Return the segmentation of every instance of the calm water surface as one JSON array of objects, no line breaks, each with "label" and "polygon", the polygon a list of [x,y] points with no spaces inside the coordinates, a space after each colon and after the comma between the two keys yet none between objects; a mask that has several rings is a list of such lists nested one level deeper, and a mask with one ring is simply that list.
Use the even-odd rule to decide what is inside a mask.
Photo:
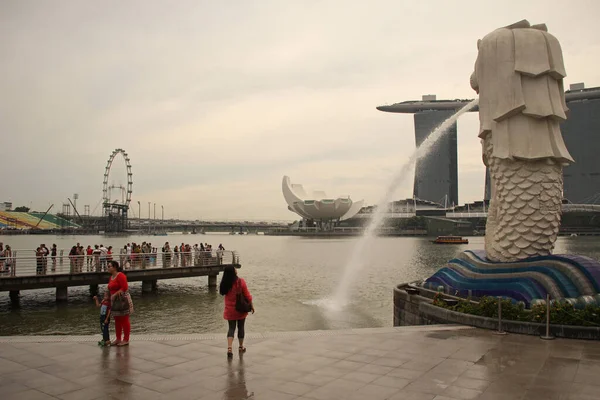
[{"label": "calm water surface", "polygon": [[[370,262],[360,273],[355,285],[350,305],[342,312],[331,312],[317,305],[320,300],[332,294],[357,238],[331,239],[318,239],[294,237],[212,235],[182,235],[174,234],[167,237],[152,237],[132,236],[124,238],[111,238],[99,236],[0,236],[0,241],[17,249],[35,248],[41,243],[48,245],[55,243],[61,248],[67,248],[78,242],[85,246],[103,243],[118,248],[127,242],[151,241],[159,249],[166,239],[171,243],[184,243],[209,242],[215,247],[221,242],[229,250],[237,250],[241,256],[242,269],[238,273],[245,278],[254,298],[256,314],[248,318],[247,329],[254,331],[288,331],[392,326],[392,290],[396,284],[429,276],[461,250],[483,248],[483,237],[470,238],[470,245],[435,245],[425,238],[377,238],[364,256]],[[222,318],[223,300],[217,292],[208,288],[206,277],[160,280],[157,294],[141,295],[141,282],[131,283],[131,290],[135,306],[135,314],[131,316],[133,333],[204,333],[225,331],[225,323]],[[65,334],[98,334],[98,310],[93,306],[87,287],[71,287],[69,291],[69,300],[67,304],[56,305],[54,289],[21,291],[20,308],[13,307],[6,292],[0,293],[0,335]],[[600,240],[593,238],[559,238],[555,253],[576,253],[600,259]]]}]

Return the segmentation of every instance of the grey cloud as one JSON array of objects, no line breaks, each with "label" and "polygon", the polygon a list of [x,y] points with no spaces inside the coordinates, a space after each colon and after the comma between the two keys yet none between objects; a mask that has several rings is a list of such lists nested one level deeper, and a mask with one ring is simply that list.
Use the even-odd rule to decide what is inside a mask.
[{"label": "grey cloud", "polygon": [[[183,0],[172,3],[139,1],[73,1],[39,2],[27,0],[0,4],[0,126],[2,147],[11,149],[0,158],[1,171],[19,171],[3,177],[3,194],[18,202],[59,202],[76,190],[92,204],[99,197],[103,166],[112,149],[124,146],[132,155],[136,180],[134,196],[169,194],[172,205],[185,204],[191,217],[200,212],[176,195],[194,185],[219,185],[223,191],[240,181],[261,183],[289,170],[311,171],[327,161],[351,166],[328,179],[332,186],[357,186],[350,192],[372,194],[376,172],[362,173],[364,160],[397,157],[399,164],[414,143],[411,117],[377,113],[375,105],[411,99],[426,93],[436,93],[441,97],[472,97],[467,80],[474,62],[476,40],[492,29],[523,18],[546,23],[563,44],[570,79],[600,85],[600,73],[597,68],[598,28],[595,20],[600,4],[594,1],[572,3],[537,1],[470,2],[326,1],[283,2],[272,0],[236,3]],[[480,160],[475,121],[461,124],[459,160],[474,175]],[[461,183],[461,199],[478,198],[480,189],[472,181]],[[252,106],[252,111],[240,116],[222,112],[230,107]],[[276,213],[278,198],[264,208]],[[318,113],[310,105],[312,95],[322,110]],[[258,204],[264,193],[248,193]],[[310,110],[299,123],[298,110]],[[226,212],[221,203],[211,209]],[[240,213],[262,213],[249,208]],[[251,122],[252,132],[241,129]],[[311,140],[303,145],[303,133]],[[230,130],[219,130],[220,122]],[[278,196],[277,181],[272,194]],[[359,105],[369,111],[357,112]],[[266,122],[278,119],[272,127]],[[320,136],[331,139],[316,142]]]}]

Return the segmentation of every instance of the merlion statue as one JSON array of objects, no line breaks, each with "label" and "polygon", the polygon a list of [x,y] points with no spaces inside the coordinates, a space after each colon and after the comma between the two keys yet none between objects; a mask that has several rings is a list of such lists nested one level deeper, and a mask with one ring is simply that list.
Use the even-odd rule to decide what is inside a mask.
[{"label": "merlion statue", "polygon": [[566,76],[559,41],[548,33],[544,25],[530,25],[526,20],[495,30],[477,43],[479,50],[474,72],[471,77],[471,85],[479,94],[480,137],[482,141],[484,162],[490,171],[492,191],[486,229],[485,250],[465,250],[423,282],[423,287],[464,297],[500,296],[524,303],[526,307],[543,302],[548,297],[582,307],[592,304],[600,305],[600,262],[589,257],[573,254],[551,255],[559,229],[563,187],[562,167],[574,161],[565,146],[560,130],[560,123],[566,119],[567,110],[562,80]]},{"label": "merlion statue", "polygon": [[528,21],[524,20],[515,24],[493,31],[478,42],[478,55],[470,84],[479,95],[480,137],[482,141],[484,163],[490,170],[492,188],[486,228],[485,247],[487,258],[492,261],[511,262],[539,255],[549,255],[553,249],[559,228],[563,188],[562,168],[573,160],[564,143],[559,124],[566,119],[567,108],[564,95],[563,79],[566,75],[560,44],[554,36],[548,33],[545,25],[530,25]]}]

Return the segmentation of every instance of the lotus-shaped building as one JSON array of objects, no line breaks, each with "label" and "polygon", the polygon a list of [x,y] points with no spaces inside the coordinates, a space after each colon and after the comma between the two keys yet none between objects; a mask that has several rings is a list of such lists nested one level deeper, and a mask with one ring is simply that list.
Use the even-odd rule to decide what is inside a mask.
[{"label": "lotus-shaped building", "polygon": [[315,191],[310,194],[306,192],[301,184],[292,184],[288,176],[283,176],[282,189],[284,197],[288,205],[288,209],[296,213],[304,219],[326,221],[338,220],[342,221],[350,218],[357,214],[363,206],[364,200],[353,202],[349,196],[335,198],[328,198],[325,192],[321,191]]}]

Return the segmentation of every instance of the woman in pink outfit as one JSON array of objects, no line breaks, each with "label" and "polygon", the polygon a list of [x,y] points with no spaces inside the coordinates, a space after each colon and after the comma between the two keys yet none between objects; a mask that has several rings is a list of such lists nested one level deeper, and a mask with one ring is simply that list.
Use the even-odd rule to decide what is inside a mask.
[{"label": "woman in pink outfit", "polygon": [[251,308],[251,312],[254,313],[254,308],[252,304],[252,297],[247,287],[245,280],[238,277],[235,267],[230,265],[225,267],[220,285],[220,294],[224,296],[224,317],[228,322],[229,327],[227,336],[228,344],[228,349],[227,354],[228,358],[233,357],[232,347],[236,326],[238,330],[239,352],[243,353],[247,350],[243,345],[245,334],[245,320],[248,314],[239,312],[236,309],[237,294],[240,293],[245,297]]}]

